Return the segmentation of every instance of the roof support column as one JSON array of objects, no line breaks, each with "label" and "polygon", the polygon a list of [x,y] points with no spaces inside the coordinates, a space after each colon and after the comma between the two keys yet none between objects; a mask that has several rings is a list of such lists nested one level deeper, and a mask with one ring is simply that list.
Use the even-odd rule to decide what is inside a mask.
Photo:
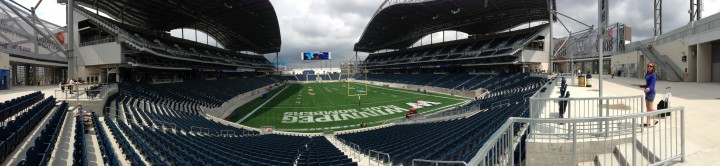
[{"label": "roof support column", "polygon": [[549,23],[548,21],[549,27],[549,37],[546,37],[546,40],[548,40],[548,49],[547,47],[548,53],[548,64],[547,73],[553,73],[553,65],[554,67],[553,60],[554,43],[553,38],[554,40],[553,33],[553,19],[554,21],[553,13],[552,0],[547,0],[548,5]]},{"label": "roof support column", "polygon": [[280,75],[279,72],[280,72],[279,69],[279,52],[276,52],[276,56],[275,63],[276,73],[274,74]]},{"label": "roof support column", "polygon": [[73,15],[74,9],[74,0],[67,0],[66,10],[67,12],[67,17],[66,15],[67,21],[67,27],[66,31],[68,35],[67,36],[66,56],[68,61],[68,78],[71,79],[77,80],[76,77],[76,68],[75,56],[74,52],[75,44],[74,38],[75,32],[74,19]]}]

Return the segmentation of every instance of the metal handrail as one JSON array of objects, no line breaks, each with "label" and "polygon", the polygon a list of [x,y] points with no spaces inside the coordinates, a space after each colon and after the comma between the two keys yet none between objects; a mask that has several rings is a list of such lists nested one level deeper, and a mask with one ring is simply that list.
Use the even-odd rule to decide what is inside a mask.
[{"label": "metal handrail", "polygon": [[[563,119],[557,118],[529,118],[511,117],[504,123],[500,127],[500,129],[493,133],[478,151],[468,164],[471,165],[477,165],[481,164],[495,144],[500,140],[500,137],[513,128],[513,124],[518,123],[563,123],[568,124],[572,123],[593,122],[613,121],[624,120],[632,120],[633,124],[636,124],[637,118],[642,118],[650,116],[655,116],[672,112],[680,112],[680,125],[681,135],[680,133],[681,151],[679,155],[671,158],[679,157],[681,161],[685,161],[685,142],[684,107],[674,107],[667,109],[633,114],[627,115],[604,117],[580,118]],[[669,162],[669,160],[664,160],[654,164],[657,164]],[[574,153],[574,157],[578,154]],[[633,131],[633,137],[635,132]],[[512,156],[512,153],[508,154]]]},{"label": "metal handrail", "polygon": [[115,41],[115,38],[111,36],[107,36],[109,37],[106,37],[89,41],[83,42],[78,45],[82,46],[80,47],[85,46],[99,44],[103,43],[107,43]]},{"label": "metal handrail", "polygon": [[[387,166],[392,165],[392,160],[390,157],[389,153],[385,153],[378,151],[372,150],[368,150],[368,156],[369,160],[368,161],[368,165],[371,165],[372,161],[376,161],[376,165],[379,166],[383,160],[380,159],[380,156],[386,156],[387,158],[387,162],[384,164]],[[374,160],[372,154],[376,154]]]},{"label": "metal handrail", "polygon": [[467,166],[467,163],[463,161],[449,161],[433,160],[415,159],[413,159],[412,162],[412,166],[416,166],[415,165],[416,162],[425,163],[430,163],[431,165],[446,164],[461,164]]},{"label": "metal handrail", "polygon": [[636,95],[632,96],[628,96],[612,97],[581,97],[563,98],[549,98],[545,97],[541,98],[534,98],[532,99],[543,100],[574,100],[572,99],[579,100],[592,100],[611,99],[628,99],[640,97],[644,97],[641,95]]}]

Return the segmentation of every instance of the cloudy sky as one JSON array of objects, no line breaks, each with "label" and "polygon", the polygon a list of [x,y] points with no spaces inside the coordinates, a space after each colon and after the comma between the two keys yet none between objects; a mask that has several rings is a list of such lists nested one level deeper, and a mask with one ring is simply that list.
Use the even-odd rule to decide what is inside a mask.
[{"label": "cloudy sky", "polygon": [[[355,54],[352,50],[354,44],[358,39],[375,11],[383,0],[270,0],[273,5],[278,16],[282,41],[280,56],[281,61],[287,62],[290,68],[319,68],[327,65],[337,67],[340,62],[348,61],[353,58]],[[610,23],[621,22],[633,27],[633,41],[647,39],[653,35],[653,0],[610,0]],[[591,0],[557,0],[557,7],[559,12],[590,25],[597,25],[597,1]],[[663,32],[667,32],[685,25],[689,22],[689,0],[663,0]],[[55,1],[43,1],[38,10],[38,17],[60,25],[65,25],[64,6],[56,4]],[[328,51],[333,53],[333,61],[323,62],[300,62],[300,53],[304,51]],[[704,6],[703,16],[707,17],[720,11],[720,0],[704,0]],[[579,31],[586,27],[561,16],[561,19],[571,31]],[[39,0],[15,0],[26,7],[34,6]],[[557,37],[567,36],[567,32],[563,29],[557,27],[554,31]],[[185,38],[195,41],[194,32],[185,30]],[[450,32],[444,37],[447,41],[456,39],[455,33]],[[207,37],[200,33],[197,40],[205,43]],[[440,33],[434,33],[435,42],[442,37]],[[275,54],[265,56],[272,61],[275,61]],[[428,36],[423,40],[423,44],[428,44],[430,40]],[[362,60],[366,57],[368,53],[359,53]],[[468,35],[460,33],[457,38],[461,39]],[[215,45],[214,41],[211,37],[208,44]],[[174,30],[173,35],[180,36],[178,32]],[[555,25],[560,26],[557,22]]]}]

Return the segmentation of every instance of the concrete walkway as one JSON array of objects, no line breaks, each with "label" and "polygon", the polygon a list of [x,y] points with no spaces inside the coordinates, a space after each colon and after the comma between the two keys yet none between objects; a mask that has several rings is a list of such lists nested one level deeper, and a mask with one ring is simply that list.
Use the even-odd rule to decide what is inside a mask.
[{"label": "concrete walkway", "polygon": [[337,140],[335,136],[333,135],[325,135],[326,139],[332,143],[330,144],[332,144],[347,156],[351,159],[359,165],[357,166],[369,166],[369,157],[355,150],[341,142]]},{"label": "concrete walkway", "polygon": [[3,102],[9,100],[28,94],[38,91],[41,91],[41,93],[44,93],[46,98],[50,96],[54,96],[55,90],[60,90],[58,86],[59,85],[44,85],[42,86],[14,86],[7,90],[0,90],[0,102]]},{"label": "concrete walkway", "polygon": [[[62,129],[61,129],[59,137],[51,157],[49,161],[50,165],[72,165],[73,159],[72,154],[74,150],[74,146],[72,146],[75,141],[74,138],[75,120],[72,112],[68,112],[68,114],[65,118]],[[69,110],[73,110],[75,108],[70,106]]]},{"label": "concrete walkway", "polygon": [[[656,88],[657,93],[654,105],[657,105],[661,98],[667,91],[664,87],[671,87],[672,97],[670,101],[670,107],[682,106],[685,107],[686,161],[683,163],[678,163],[675,165],[715,165],[720,164],[720,137],[720,131],[713,125],[717,125],[717,119],[720,119],[720,113],[715,106],[720,106],[720,83],[703,83],[677,82],[657,81]],[[644,95],[643,90],[636,85],[646,84],[644,80],[640,79],[621,77],[615,77],[613,80],[608,77],[603,82],[603,96],[621,96]],[[593,87],[589,88],[582,88],[569,86],[568,90],[570,91],[572,97],[598,97],[599,83],[597,77],[592,78]],[[558,96],[557,92],[553,92],[552,98]]]}]

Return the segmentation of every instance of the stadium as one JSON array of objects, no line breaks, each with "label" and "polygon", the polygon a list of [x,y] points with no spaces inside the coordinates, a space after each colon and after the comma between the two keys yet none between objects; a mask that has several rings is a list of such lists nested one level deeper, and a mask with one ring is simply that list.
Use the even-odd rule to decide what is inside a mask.
[{"label": "stadium", "polygon": [[[711,107],[720,103],[720,13],[703,17],[702,13],[720,2],[695,0],[681,2],[685,7],[667,6],[681,3],[667,0],[665,7],[670,31],[663,32],[663,0],[655,0],[634,13],[624,11],[636,1],[478,0],[413,0],[341,1],[217,0],[195,1],[173,0],[135,1],[59,0],[50,2],[39,0],[0,0],[0,110],[0,165],[298,165],[482,165],[719,165],[720,136],[712,126],[720,114]],[[48,12],[50,8],[61,8],[64,13]],[[325,13],[319,17],[308,13]]]}]

